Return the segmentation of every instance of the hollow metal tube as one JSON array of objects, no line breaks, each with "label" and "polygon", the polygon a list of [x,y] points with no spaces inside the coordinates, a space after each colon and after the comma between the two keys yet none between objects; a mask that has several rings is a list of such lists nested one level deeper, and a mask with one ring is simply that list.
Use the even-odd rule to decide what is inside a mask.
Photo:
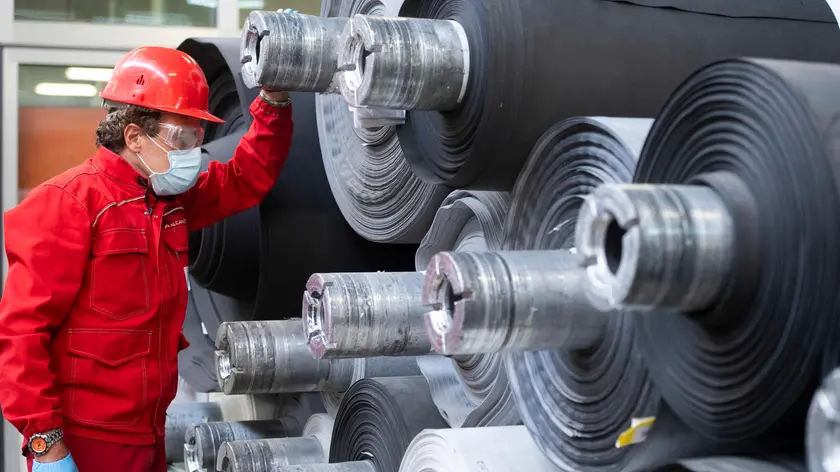
[{"label": "hollow metal tube", "polygon": [[323,450],[320,440],[314,436],[296,438],[264,439],[225,442],[219,449],[216,463],[218,472],[265,472],[274,470],[279,467],[300,464],[326,463],[328,453]]},{"label": "hollow metal tube", "polygon": [[408,110],[452,110],[460,103],[466,92],[469,73],[469,44],[463,27],[456,21],[409,18],[391,18],[357,15],[346,26],[343,34],[344,40],[338,56],[339,71],[343,72],[338,80],[342,95],[351,106]]},{"label": "hollow metal tube", "polygon": [[343,32],[349,18],[326,18],[303,14],[290,14],[266,11],[252,11],[246,19],[241,36],[242,79],[248,88],[257,87],[290,91],[313,92],[338,92],[337,87],[333,87],[337,66],[337,59]]},{"label": "hollow metal tube", "polygon": [[309,278],[303,297],[302,309],[303,327],[310,352],[315,358],[351,358],[385,356],[412,356],[429,354],[432,349],[423,324],[424,307],[420,302],[423,274],[418,272],[345,273],[315,274]]},{"label": "hollow metal tube", "polygon": [[581,258],[567,250],[550,251],[470,252],[443,252],[434,256],[427,266],[421,302],[432,310],[425,315],[426,328],[435,350],[446,355],[489,353],[507,350],[534,350],[554,348],[576,349],[589,347],[600,339],[608,316],[593,307],[587,296],[585,272],[580,267]]},{"label": "hollow metal tube", "polygon": [[586,198],[577,220],[576,245],[578,252],[583,256],[588,278],[591,283],[590,298],[604,309],[622,308],[640,310],[659,308],[693,311],[709,308],[719,299],[727,282],[734,254],[734,221],[725,203],[712,188],[698,185],[625,185],[611,184],[601,186]]},{"label": "hollow metal tube", "polygon": [[351,385],[354,366],[353,361],[348,359],[324,360],[313,358],[308,349],[303,327],[298,319],[291,320],[222,323],[216,341],[216,355],[218,379],[221,387],[226,394],[332,391],[344,391]]},{"label": "hollow metal tube", "polygon": [[350,462],[325,464],[311,464],[287,466],[274,469],[274,472],[378,472],[372,464],[368,461],[354,461]]},{"label": "hollow metal tube", "polygon": [[210,472],[215,471],[218,450],[224,442],[234,441],[284,437],[301,435],[302,425],[293,418],[285,418],[281,420],[247,421],[237,422],[213,422],[200,424],[186,430],[184,444],[184,461],[187,472]]},{"label": "hollow metal tube", "polygon": [[167,408],[165,428],[165,443],[167,462],[184,462],[184,438],[188,429],[196,424],[223,421],[222,407],[217,403],[209,402],[186,402],[184,403],[174,403]]}]

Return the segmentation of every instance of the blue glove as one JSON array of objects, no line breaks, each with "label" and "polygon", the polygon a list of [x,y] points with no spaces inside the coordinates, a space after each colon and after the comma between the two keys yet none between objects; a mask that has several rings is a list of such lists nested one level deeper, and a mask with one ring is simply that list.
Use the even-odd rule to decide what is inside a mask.
[{"label": "blue glove", "polygon": [[32,472],[79,472],[79,471],[71,455],[69,454],[61,460],[54,462],[43,463],[37,461],[33,461]]},{"label": "blue glove", "polygon": [[277,11],[278,13],[291,14],[297,14],[299,13],[298,10],[294,10],[290,9],[286,8],[288,9],[282,9]]}]

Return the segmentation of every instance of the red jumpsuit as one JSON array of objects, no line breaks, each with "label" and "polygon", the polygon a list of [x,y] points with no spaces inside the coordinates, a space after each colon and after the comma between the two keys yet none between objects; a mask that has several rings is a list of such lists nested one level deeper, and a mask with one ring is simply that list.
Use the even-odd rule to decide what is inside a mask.
[{"label": "red jumpsuit", "polygon": [[289,150],[292,133],[291,107],[273,107],[258,97],[250,108],[255,120],[228,164],[213,162],[191,190],[177,197],[157,197],[147,189],[146,181],[119,156],[101,147],[93,158],[41,185],[5,216],[4,224],[9,270],[0,307],[0,399],[4,416],[28,438],[32,434],[62,427],[79,472],[144,472],[166,470],[163,439],[166,411],[177,390],[177,353],[188,345],[181,330],[187,303],[188,231],[200,229],[259,203],[275,183]]}]

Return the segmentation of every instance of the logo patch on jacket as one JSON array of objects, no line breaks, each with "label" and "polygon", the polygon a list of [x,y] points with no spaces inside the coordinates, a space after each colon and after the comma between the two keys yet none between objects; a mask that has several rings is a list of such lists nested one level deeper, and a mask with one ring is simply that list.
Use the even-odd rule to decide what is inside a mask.
[{"label": "logo patch on jacket", "polygon": [[183,218],[173,222],[165,224],[164,229],[169,229],[169,228],[177,226],[186,224],[186,220],[187,219]]}]

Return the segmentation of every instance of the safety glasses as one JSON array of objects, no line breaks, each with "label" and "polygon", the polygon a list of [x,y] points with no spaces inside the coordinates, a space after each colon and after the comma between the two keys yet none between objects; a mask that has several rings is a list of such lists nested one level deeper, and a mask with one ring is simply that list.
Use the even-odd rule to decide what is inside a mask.
[{"label": "safety glasses", "polygon": [[177,125],[166,123],[160,123],[159,128],[158,137],[171,148],[179,150],[187,150],[192,149],[201,145],[203,140],[204,132],[203,128]]}]

